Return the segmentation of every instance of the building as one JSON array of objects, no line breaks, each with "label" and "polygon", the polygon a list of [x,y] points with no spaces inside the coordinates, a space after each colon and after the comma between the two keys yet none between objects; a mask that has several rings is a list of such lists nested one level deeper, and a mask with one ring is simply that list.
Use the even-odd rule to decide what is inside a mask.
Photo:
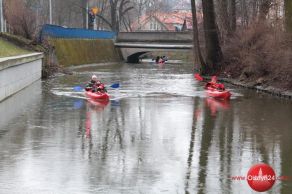
[{"label": "building", "polygon": [[[145,15],[140,18],[134,23],[133,22],[132,29],[134,31],[187,31],[192,30],[192,14],[190,10],[177,10],[170,13],[168,13],[158,12],[154,14],[149,15]],[[197,17],[198,23],[201,23],[203,19],[203,15],[201,13],[197,13]]]}]

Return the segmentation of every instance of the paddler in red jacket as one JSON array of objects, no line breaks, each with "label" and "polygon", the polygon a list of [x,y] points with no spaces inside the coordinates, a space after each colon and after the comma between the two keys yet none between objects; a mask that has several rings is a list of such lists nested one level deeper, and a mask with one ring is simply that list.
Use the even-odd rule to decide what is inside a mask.
[{"label": "paddler in red jacket", "polygon": [[87,84],[85,88],[86,91],[99,92],[103,92],[101,93],[107,92],[107,91],[103,83],[100,82],[102,81],[99,81],[96,75],[93,75],[91,78],[91,79]]},{"label": "paddler in red jacket", "polygon": [[221,84],[217,82],[217,76],[212,76],[211,81],[209,82],[205,85],[205,89],[217,90],[224,91],[225,89],[225,88],[224,84]]},{"label": "paddler in red jacket", "polygon": [[98,80],[96,83],[96,91],[99,92],[103,93],[107,92],[107,90],[104,84],[102,83],[100,83],[102,82]]}]

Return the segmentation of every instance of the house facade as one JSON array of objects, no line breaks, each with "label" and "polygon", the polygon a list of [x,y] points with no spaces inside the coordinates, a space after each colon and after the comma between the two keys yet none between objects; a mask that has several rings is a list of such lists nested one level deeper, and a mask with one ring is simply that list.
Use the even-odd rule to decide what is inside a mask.
[{"label": "house facade", "polygon": [[[174,11],[170,13],[164,13],[160,12],[150,15],[145,15],[140,18],[136,21],[134,23],[132,26],[132,30],[135,31],[188,31],[192,30],[192,14],[190,10],[184,10],[182,11]],[[198,23],[202,22],[203,18],[202,14],[198,13],[197,16]]]}]

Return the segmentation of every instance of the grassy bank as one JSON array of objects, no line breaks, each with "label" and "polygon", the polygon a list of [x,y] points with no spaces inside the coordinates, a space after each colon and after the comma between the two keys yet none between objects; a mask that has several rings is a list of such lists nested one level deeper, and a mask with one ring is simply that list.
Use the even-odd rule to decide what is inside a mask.
[{"label": "grassy bank", "polygon": [[119,61],[119,56],[117,51],[115,48],[112,40],[98,39],[90,40],[92,39],[82,39],[84,40],[76,39],[50,39],[48,43],[54,47],[58,62],[61,66],[65,67],[74,65],[87,64],[105,62],[110,62]]},{"label": "grassy bank", "polygon": [[0,39],[0,57],[6,57],[19,55],[28,54],[30,51],[27,50],[19,47],[1,38]]}]

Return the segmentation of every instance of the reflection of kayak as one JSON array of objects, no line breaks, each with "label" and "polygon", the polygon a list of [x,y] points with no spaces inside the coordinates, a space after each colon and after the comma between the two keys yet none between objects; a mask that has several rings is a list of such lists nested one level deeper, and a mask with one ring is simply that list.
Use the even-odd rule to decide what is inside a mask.
[{"label": "reflection of kayak", "polygon": [[99,107],[106,107],[109,103],[109,101],[107,100],[95,100],[89,99],[91,100],[87,100],[91,103],[89,104]]},{"label": "reflection of kayak", "polygon": [[225,90],[223,91],[216,90],[214,89],[208,89],[210,88],[206,89],[206,91],[207,95],[214,98],[228,99],[232,96],[231,95],[230,91]]},{"label": "reflection of kayak", "polygon": [[231,101],[222,100],[211,98],[206,98],[206,101],[207,105],[214,109],[219,110],[217,109],[221,109],[228,110],[230,108],[230,104],[229,102]]},{"label": "reflection of kayak", "polygon": [[222,100],[211,98],[206,98],[206,101],[205,101],[207,105],[210,109],[213,116],[215,116],[217,111],[222,110],[228,110],[230,107],[229,101],[227,100]]},{"label": "reflection of kayak", "polygon": [[85,93],[87,97],[88,97],[94,100],[109,100],[109,95],[106,93],[96,92],[86,91]]}]

